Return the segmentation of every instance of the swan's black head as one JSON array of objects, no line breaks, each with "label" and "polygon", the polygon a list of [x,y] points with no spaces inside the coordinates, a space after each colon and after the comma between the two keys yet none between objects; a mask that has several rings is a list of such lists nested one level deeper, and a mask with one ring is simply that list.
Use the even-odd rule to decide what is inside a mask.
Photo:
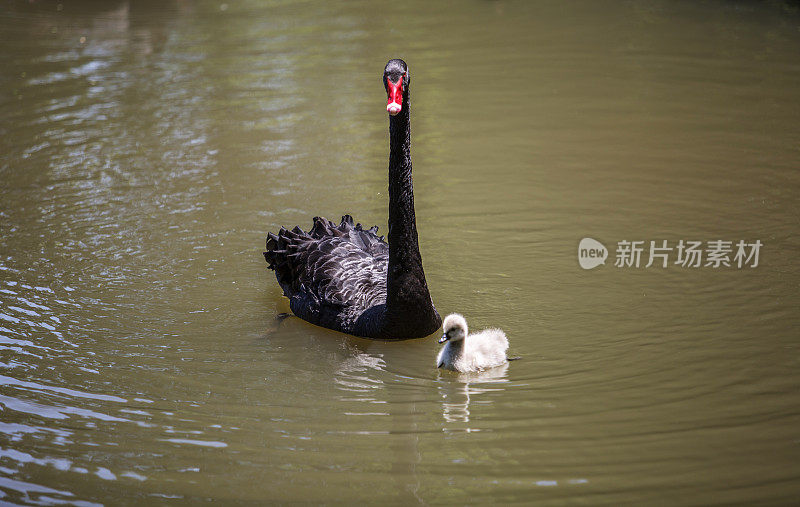
[{"label": "swan's black head", "polygon": [[392,59],[386,65],[383,76],[383,81],[387,94],[387,112],[393,116],[397,114],[402,110],[404,99],[407,103],[407,93],[410,80],[410,74],[406,63],[400,59]]}]

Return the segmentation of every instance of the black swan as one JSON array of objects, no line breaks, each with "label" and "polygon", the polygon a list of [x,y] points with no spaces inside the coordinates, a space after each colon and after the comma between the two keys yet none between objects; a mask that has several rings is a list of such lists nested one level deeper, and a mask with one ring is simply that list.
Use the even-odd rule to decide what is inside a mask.
[{"label": "black swan", "polygon": [[325,218],[314,217],[312,229],[306,233],[297,226],[292,231],[281,228],[278,234],[268,233],[264,255],[296,316],[317,325],[357,336],[381,339],[405,339],[425,337],[435,332],[441,326],[441,319],[434,306],[427,286],[419,250],[414,207],[410,145],[409,71],[404,60],[395,59],[388,61],[383,74],[383,82],[388,96],[387,111],[390,115],[389,198],[389,225],[388,244],[376,234],[377,226],[365,230],[346,214],[338,226]]}]

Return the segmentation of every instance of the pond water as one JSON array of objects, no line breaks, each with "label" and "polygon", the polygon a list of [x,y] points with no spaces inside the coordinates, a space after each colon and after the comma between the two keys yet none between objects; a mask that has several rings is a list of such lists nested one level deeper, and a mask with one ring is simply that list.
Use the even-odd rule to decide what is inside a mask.
[{"label": "pond water", "polygon": [[[800,500],[800,274],[796,257],[800,251],[800,13],[795,2],[418,2],[175,1],[3,2],[0,11],[0,501],[34,504],[196,503],[213,499],[228,504],[274,501],[432,503],[537,502],[578,504],[792,503]],[[441,313],[463,312],[473,329],[503,327],[519,362],[471,376],[438,371],[436,337],[401,342],[368,341],[332,332],[293,318],[275,322],[289,307],[261,254],[267,232],[349,213],[366,226],[386,228],[388,127],[381,73],[388,58],[405,58],[412,73],[412,157],[421,252],[434,302]],[[607,247],[606,265],[581,270],[577,244],[589,236]],[[677,264],[679,242],[702,241],[700,267]],[[624,241],[644,241],[640,266],[621,264]],[[706,265],[716,240],[729,241],[728,266]],[[739,241],[759,259],[736,257]]]}]

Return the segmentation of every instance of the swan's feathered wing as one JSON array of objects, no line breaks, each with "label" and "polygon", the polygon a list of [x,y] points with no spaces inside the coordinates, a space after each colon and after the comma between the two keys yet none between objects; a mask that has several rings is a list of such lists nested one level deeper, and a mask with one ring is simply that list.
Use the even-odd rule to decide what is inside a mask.
[{"label": "swan's feathered wing", "polygon": [[305,232],[298,227],[291,230],[281,229],[278,234],[269,233],[264,254],[270,269],[274,270],[285,295],[290,299],[290,306],[295,315],[315,324],[350,333],[354,333],[356,320],[367,310],[386,302],[386,281],[388,261],[388,244],[376,234],[377,226],[364,231],[361,224],[354,224],[351,216],[345,215],[339,225],[320,217],[314,217],[312,230]]}]

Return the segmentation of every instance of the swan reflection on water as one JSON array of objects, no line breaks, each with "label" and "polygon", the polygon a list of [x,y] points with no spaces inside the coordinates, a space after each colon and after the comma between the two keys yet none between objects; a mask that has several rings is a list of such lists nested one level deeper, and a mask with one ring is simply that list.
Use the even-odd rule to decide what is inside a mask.
[{"label": "swan reflection on water", "polygon": [[[347,353],[352,354],[340,361],[335,368],[334,381],[340,390],[366,393],[384,386],[384,381],[377,377],[375,372],[381,372],[385,371],[386,364],[381,354],[375,355],[364,352],[355,347],[351,346],[346,349]],[[368,401],[375,401],[371,397]]]},{"label": "swan reflection on water", "polygon": [[[470,403],[472,398],[488,392],[503,390],[498,384],[509,382],[506,376],[508,368],[508,362],[497,367],[478,372],[462,373],[456,373],[439,370],[439,392],[442,397],[442,414],[445,422],[470,422]],[[477,431],[467,427],[466,431]]]}]

